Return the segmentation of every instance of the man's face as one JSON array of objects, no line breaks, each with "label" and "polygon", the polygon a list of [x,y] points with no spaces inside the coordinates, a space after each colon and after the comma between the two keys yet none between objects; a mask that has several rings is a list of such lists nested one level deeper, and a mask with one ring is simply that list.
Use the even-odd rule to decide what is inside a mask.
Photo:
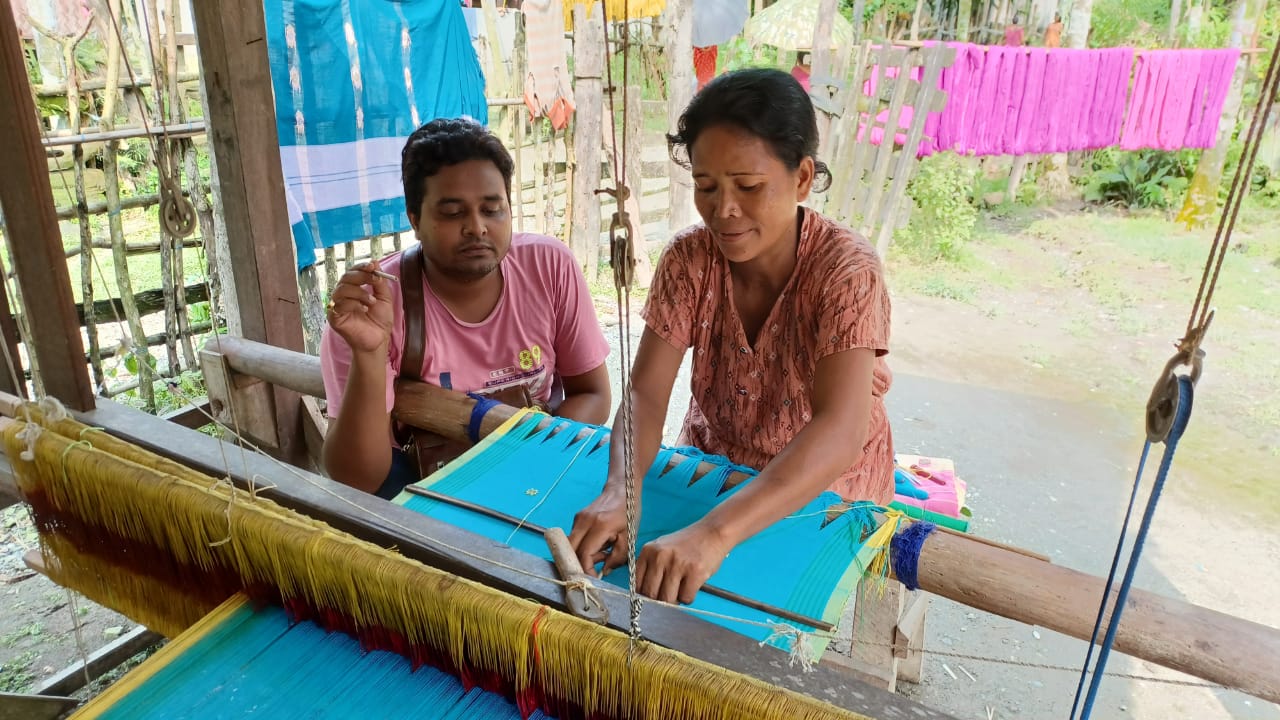
[{"label": "man's face", "polygon": [[490,161],[477,159],[442,168],[438,173],[426,179],[424,199],[417,215],[410,213],[409,217],[425,256],[431,266],[446,276],[459,281],[477,281],[493,272],[509,250],[512,232],[511,211],[504,179],[498,168]]}]

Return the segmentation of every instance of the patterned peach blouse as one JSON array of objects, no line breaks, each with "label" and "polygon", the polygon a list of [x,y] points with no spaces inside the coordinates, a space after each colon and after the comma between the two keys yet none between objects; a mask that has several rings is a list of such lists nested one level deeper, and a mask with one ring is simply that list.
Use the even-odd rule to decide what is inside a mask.
[{"label": "patterned peach blouse", "polygon": [[728,262],[719,252],[709,232],[701,224],[681,232],[665,250],[657,268],[643,315],[649,328],[677,348],[693,348],[692,396],[679,441],[757,469],[763,469],[812,418],[812,395],[816,365],[822,357],[853,348],[870,348],[876,352],[870,422],[861,458],[829,486],[847,500],[869,500],[885,506],[893,497],[893,445],[883,399],[893,378],[883,357],[887,353],[890,330],[890,302],[880,262],[873,248],[863,237],[804,207],[795,270],[758,333],[754,347],[748,343],[732,301],[732,281]]}]

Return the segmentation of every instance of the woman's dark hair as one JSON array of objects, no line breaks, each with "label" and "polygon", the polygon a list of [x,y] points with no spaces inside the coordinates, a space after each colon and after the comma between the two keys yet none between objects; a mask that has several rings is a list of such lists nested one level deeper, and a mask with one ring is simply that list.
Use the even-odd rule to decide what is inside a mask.
[{"label": "woman's dark hair", "polygon": [[805,157],[813,158],[815,166],[813,191],[823,192],[831,185],[831,174],[826,164],[817,159],[818,137],[815,111],[811,100],[799,82],[788,73],[772,69],[745,69],[727,73],[715,78],[696,94],[679,119],[677,133],[666,135],[672,160],[689,168],[692,145],[704,131],[713,126],[730,125],[757,136],[768,144],[777,158],[790,170],[796,170]]},{"label": "woman's dark hair", "polygon": [[425,185],[427,178],[437,174],[443,168],[474,160],[487,160],[492,162],[503,176],[508,199],[510,199],[514,162],[510,154],[501,141],[477,122],[469,118],[441,118],[430,121],[415,131],[407,140],[402,152],[402,181],[406,206],[409,213],[419,214],[426,190]]}]

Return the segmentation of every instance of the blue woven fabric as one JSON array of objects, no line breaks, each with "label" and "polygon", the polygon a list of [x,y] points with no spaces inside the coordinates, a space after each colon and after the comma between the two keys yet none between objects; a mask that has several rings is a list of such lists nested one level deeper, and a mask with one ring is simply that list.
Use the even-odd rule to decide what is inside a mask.
[{"label": "blue woven fabric", "polygon": [[438,117],[469,116],[485,124],[488,119],[484,80],[459,2],[451,0],[268,0],[264,7],[276,116],[287,201],[300,269],[315,264],[317,250],[374,235],[409,230],[400,179],[400,155],[405,139],[420,125]]},{"label": "blue woven fabric", "polygon": [[[491,508],[536,525],[571,530],[574,514],[596,498],[608,472],[607,430],[558,418],[541,431],[535,428],[546,416],[533,416],[501,437],[489,439],[420,484],[434,491]],[[871,515],[866,512],[828,513],[828,509],[843,502],[835,493],[824,493],[794,514],[770,526],[731,551],[710,583],[770,605],[835,624],[863,574],[857,560]],[[719,503],[745,487],[749,480],[725,491],[724,482],[733,466],[725,464],[693,482],[698,464],[714,459],[704,455],[666,469],[675,449],[663,448],[643,480],[642,515],[638,533],[639,545],[694,523]],[[406,494],[398,499],[405,507],[550,560],[550,554],[542,535],[432,499]],[[761,623],[780,622],[779,618],[701,592],[692,607]],[[705,618],[761,641],[771,636],[770,628],[713,617]],[[613,571],[605,580],[621,588],[628,587],[626,567]],[[790,649],[790,639],[782,637],[770,641],[784,649]]]},{"label": "blue woven fabric", "polygon": [[[409,660],[387,651],[365,652],[357,640],[342,632],[331,633],[310,622],[292,624],[282,608],[268,607],[255,611],[248,604],[232,614],[100,715],[101,720],[159,720],[308,717],[317,720],[360,718],[475,718],[481,720],[520,720],[521,715],[514,703],[498,695],[478,689],[466,690],[459,679],[430,667],[412,668]],[[537,711],[530,718],[546,718]]]}]

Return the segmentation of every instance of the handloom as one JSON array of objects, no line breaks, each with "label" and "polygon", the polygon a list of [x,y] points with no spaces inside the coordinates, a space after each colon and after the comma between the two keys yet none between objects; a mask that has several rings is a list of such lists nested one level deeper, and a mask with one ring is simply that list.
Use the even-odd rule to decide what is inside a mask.
[{"label": "handloom", "polygon": [[[835,626],[865,572],[874,568],[880,578],[887,568],[882,559],[897,525],[895,518],[877,526],[871,507],[849,507],[838,495],[828,492],[737,546],[709,582],[732,593]],[[418,484],[435,492],[492,509],[535,526],[570,528],[575,513],[593,500],[605,480],[610,458],[607,430],[533,412],[516,415],[453,463]],[[756,472],[688,448],[662,448],[644,479],[638,545],[689,525],[751,481]],[[396,501],[417,511],[550,560],[550,551],[538,533],[522,532],[510,523],[449,503],[407,492]],[[797,635],[775,631],[786,618],[702,592],[691,606],[709,620],[790,652]],[[625,589],[629,583],[625,566],[608,575],[605,581]],[[817,639],[804,651],[816,660],[827,644]],[[749,479],[727,488],[726,481],[735,470]],[[699,465],[710,462],[715,468],[697,477]]]},{"label": "handloom", "polygon": [[[4,422],[5,448],[41,534],[46,563],[52,578],[169,636],[177,636],[240,591],[259,605],[281,607],[290,617],[354,636],[365,650],[392,650],[414,667],[431,666],[460,679],[464,690],[474,686],[513,700],[525,717],[542,710],[558,717],[643,718],[785,718],[864,717],[646,642],[632,650],[627,636],[425,565],[354,537],[73,420],[44,418],[33,406],[23,413],[30,421]],[[419,682],[431,675],[413,673],[404,682]],[[306,702],[309,717],[324,709]],[[466,693],[455,693],[458,702],[472,702]]]}]

